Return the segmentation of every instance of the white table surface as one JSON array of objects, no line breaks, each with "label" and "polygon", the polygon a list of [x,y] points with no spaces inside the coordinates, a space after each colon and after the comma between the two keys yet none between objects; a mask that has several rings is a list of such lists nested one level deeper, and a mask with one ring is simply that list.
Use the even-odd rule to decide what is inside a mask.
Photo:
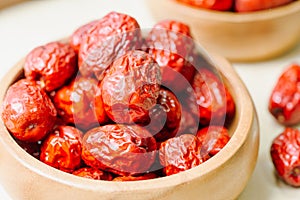
[{"label": "white table surface", "polygon": [[[112,1],[96,0],[39,0],[22,3],[11,7],[0,10],[0,78],[7,72],[10,67],[14,65],[16,61],[28,53],[32,48],[50,41],[58,39],[70,34],[79,26],[93,19],[99,18],[112,10],[127,13],[137,19],[142,28],[151,28],[155,22],[145,4],[144,0],[116,0]],[[273,138],[283,130],[282,126],[278,125],[268,112],[267,107],[270,93],[279,75],[285,67],[294,62],[300,63],[300,43],[298,46],[282,56],[268,61],[252,63],[233,63],[234,67],[237,71],[248,88],[253,99],[257,110],[260,124],[260,148],[258,162],[255,170],[246,188],[239,198],[239,200],[293,200],[300,199],[300,189],[293,188],[279,182],[275,179],[273,166],[269,154],[270,145]],[[0,199],[10,199],[3,189],[0,187]]]}]

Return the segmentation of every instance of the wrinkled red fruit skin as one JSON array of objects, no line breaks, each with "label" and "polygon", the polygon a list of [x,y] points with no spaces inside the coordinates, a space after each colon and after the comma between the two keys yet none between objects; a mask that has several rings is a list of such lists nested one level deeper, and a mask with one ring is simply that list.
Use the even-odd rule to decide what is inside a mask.
[{"label": "wrinkled red fruit skin", "polygon": [[47,94],[34,82],[26,79],[22,79],[10,86],[3,101],[1,113],[2,119],[7,128],[11,133],[15,137],[20,140],[30,142],[35,142],[41,140],[53,127],[55,123],[56,119],[57,112],[53,104]]},{"label": "wrinkled red fruit skin", "polygon": [[98,22],[99,24],[99,20],[95,20],[81,26],[74,31],[69,39],[69,42],[71,46],[78,55],[80,47],[80,46],[82,42],[83,42],[85,38],[89,33],[90,30],[93,30],[93,27],[97,25]]},{"label": "wrinkled red fruit skin", "polygon": [[190,106],[198,105],[198,109],[191,108],[191,111],[197,114],[198,111],[199,123],[204,126],[211,125],[224,125],[226,121],[231,121],[234,116],[235,110],[235,104],[232,96],[229,91],[226,87],[214,73],[207,69],[201,67],[195,75],[192,85],[194,94],[192,94],[187,98],[196,97],[196,103],[194,99],[192,99],[192,102],[187,102],[187,105],[192,105]]},{"label": "wrinkled red fruit skin", "polygon": [[86,133],[83,139],[83,143],[82,158],[88,166],[113,173],[122,176],[127,176],[144,173],[150,168],[154,161],[156,153],[156,141],[148,131],[138,126],[133,126],[117,124],[113,124],[94,128]]},{"label": "wrinkled red fruit skin", "polygon": [[105,110],[103,101],[102,94],[101,84],[99,82],[98,84],[94,98],[94,110],[97,117],[97,119],[100,124],[104,124],[108,122],[109,121],[109,117],[107,115]]},{"label": "wrinkled red fruit skin", "polygon": [[201,152],[202,157],[207,157],[205,156],[211,157],[215,155],[222,149],[223,149],[230,139],[229,132],[228,134],[228,129],[222,126],[210,126],[200,129],[197,133],[197,137],[200,141],[202,143],[202,147]]},{"label": "wrinkled red fruit skin", "polygon": [[112,64],[101,83],[103,101],[105,110],[110,119],[118,123],[142,123],[149,120],[149,111],[156,103],[159,93],[161,78],[160,70],[158,65],[150,55],[142,51],[131,51],[118,59]]},{"label": "wrinkled red fruit skin", "polygon": [[173,91],[181,91],[188,87],[195,73],[195,69],[191,63],[191,56],[194,50],[194,42],[191,36],[189,26],[181,22],[172,20],[163,20],[156,24],[148,35],[146,41],[148,49],[148,53],[156,60],[160,67],[162,76],[162,84]]},{"label": "wrinkled red fruit skin", "polygon": [[73,172],[72,174],[78,176],[95,180],[104,180],[109,181],[113,180],[113,178],[111,174],[107,172],[98,169],[87,167],[83,167],[85,168],[81,168]]},{"label": "wrinkled red fruit skin", "polygon": [[270,151],[271,156],[274,166],[279,177],[286,183],[295,187],[300,187],[300,132],[299,130],[287,127],[284,131],[273,140],[272,145]]},{"label": "wrinkled red fruit skin", "polygon": [[168,176],[174,174],[190,169],[199,165],[205,161],[201,157],[200,153],[201,147],[201,143],[198,138],[193,135],[189,134],[185,134],[180,136],[169,139],[162,143],[161,142],[159,153],[160,162],[164,168],[164,173]]},{"label": "wrinkled red fruit skin", "polygon": [[170,91],[164,88],[161,88],[159,92],[159,97],[158,95],[157,103],[150,111],[150,122],[145,128],[153,135],[156,140],[156,141],[161,142],[173,137],[176,136],[180,124],[181,116],[181,106],[175,95]]},{"label": "wrinkled red fruit skin", "polygon": [[177,0],[177,1],[185,3],[189,5],[195,6],[196,7],[208,9],[215,10],[224,11],[228,11],[232,8],[234,0],[201,0],[203,1],[195,0]]},{"label": "wrinkled red fruit skin", "polygon": [[289,3],[295,0],[235,0],[235,11],[240,12],[248,12],[262,10],[278,7]]},{"label": "wrinkled red fruit skin", "polygon": [[[97,117],[95,110],[100,110],[103,108],[95,109],[95,105],[98,106],[95,102],[95,95],[98,89],[98,81],[92,78],[79,76],[73,80],[70,84],[63,87],[56,92],[53,98],[54,104],[58,111],[59,116],[68,124],[75,124],[75,126],[81,129],[86,130],[96,126],[100,123],[104,123],[105,121],[98,122],[98,118],[102,120],[108,119],[104,116]],[[99,95],[96,97],[99,98]],[[102,113],[103,115],[106,113]]]},{"label": "wrinkled red fruit skin", "polygon": [[138,49],[141,44],[142,38],[140,27],[137,21],[132,17],[128,15],[116,12],[110,12],[102,18],[86,32],[83,40],[80,46],[79,55],[79,70],[83,76],[89,76],[93,74],[99,79],[97,80],[103,80],[104,72],[111,63],[117,58],[124,55],[127,51]]},{"label": "wrinkled red fruit skin", "polygon": [[189,134],[196,135],[197,131],[198,131],[199,123],[199,119],[197,119],[198,115],[196,116],[187,108],[188,107],[184,105],[180,105],[182,106],[180,124],[179,126],[179,130],[177,132],[177,136],[184,134]]},{"label": "wrinkled red fruit skin", "polygon": [[24,67],[24,74],[28,79],[37,81],[39,85],[47,91],[50,92],[62,86],[76,73],[77,69],[77,57],[75,52],[68,43],[52,42],[45,45],[36,48],[31,51],[27,56],[25,60]]},{"label": "wrinkled red fruit skin", "polygon": [[49,134],[43,142],[41,149],[40,160],[48,165],[66,172],[72,172],[81,165],[81,161],[82,139],[83,133],[79,130],[71,126],[59,126]]},{"label": "wrinkled red fruit skin", "polygon": [[134,181],[147,180],[157,178],[159,177],[154,173],[148,173],[143,175],[137,176],[122,176],[114,178],[113,181],[118,181],[122,182],[129,181]]},{"label": "wrinkled red fruit skin", "polygon": [[269,110],[272,115],[276,118],[278,122],[284,125],[294,125],[300,122],[300,66],[296,64],[293,64],[286,69],[281,75],[278,79],[276,84],[273,90],[269,100]]}]

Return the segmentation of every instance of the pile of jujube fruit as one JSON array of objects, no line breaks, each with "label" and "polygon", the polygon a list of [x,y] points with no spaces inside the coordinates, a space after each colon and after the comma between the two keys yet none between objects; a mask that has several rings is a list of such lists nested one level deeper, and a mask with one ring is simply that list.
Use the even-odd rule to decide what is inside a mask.
[{"label": "pile of jujube fruit", "polygon": [[296,63],[293,63],[283,70],[276,83],[274,87],[270,96],[268,110],[277,121],[277,122],[284,126],[284,130],[273,139],[272,144],[270,150],[271,158],[277,174],[279,178],[289,185],[296,187],[300,187],[300,130],[295,126],[300,125],[300,65]]},{"label": "pile of jujube fruit", "polygon": [[97,180],[130,181],[149,179],[175,174],[199,165],[218,153],[230,140],[229,127],[235,115],[235,104],[231,94],[211,65],[197,50],[188,26],[178,21],[166,20],[157,23],[147,34],[143,34],[136,19],[126,14],[111,12],[101,18],[79,27],[70,37],[68,41],[56,41],[35,48],[26,56],[23,76],[8,88],[1,110],[2,119],[12,136],[23,149],[39,160],[59,170],[79,176]]}]

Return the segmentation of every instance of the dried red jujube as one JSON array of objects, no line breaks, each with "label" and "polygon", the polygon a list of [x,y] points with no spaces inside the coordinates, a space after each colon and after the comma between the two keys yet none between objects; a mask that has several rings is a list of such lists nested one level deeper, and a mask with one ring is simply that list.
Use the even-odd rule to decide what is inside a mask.
[{"label": "dried red jujube", "polygon": [[77,54],[79,52],[80,46],[83,41],[87,35],[88,35],[90,30],[93,30],[93,28],[99,21],[100,20],[95,20],[81,26],[74,31],[71,36],[69,40],[70,40],[70,44],[71,46]]},{"label": "dried red jujube", "polygon": [[205,161],[200,154],[201,147],[201,143],[196,136],[189,134],[184,134],[180,136],[168,139],[160,145],[159,154],[160,162],[164,168],[164,172],[167,176],[181,172],[190,169],[199,165]]},{"label": "dried red jujube", "polygon": [[40,86],[49,92],[55,90],[63,85],[76,73],[77,69],[77,57],[75,52],[68,43],[55,42],[51,42],[42,46],[40,46],[32,50],[27,56],[25,60],[24,69],[24,74],[28,79],[37,81]]},{"label": "dried red jujube", "polygon": [[[233,98],[230,93],[226,86],[222,83],[218,76],[211,71],[205,68],[201,68],[195,75],[192,85],[193,91],[191,91],[195,94],[188,96],[188,100],[185,104],[193,106],[196,104],[198,105],[198,109],[191,108],[190,110],[199,116],[200,124],[204,126],[211,125],[224,125],[226,121],[231,121],[234,115],[235,111],[235,104]],[[196,99],[190,99],[196,97]]]},{"label": "dried red jujube", "polygon": [[[68,124],[75,124],[75,126],[81,129],[87,130],[98,125],[100,123],[104,123],[107,118],[105,116],[101,116],[97,117],[96,112],[95,105],[96,107],[95,100],[95,95],[98,89],[98,82],[94,78],[78,76],[72,82],[58,90],[55,94],[53,98],[54,104],[58,111],[59,116]],[[98,118],[102,120],[102,119],[105,121],[98,121]],[[101,104],[97,104],[97,106],[101,106]],[[104,115],[106,113],[101,113]],[[102,108],[99,108],[100,111]]]},{"label": "dried red jujube", "polygon": [[83,142],[82,158],[87,165],[98,169],[114,173],[115,174],[123,176],[128,176],[136,174],[145,173],[153,163],[156,155],[156,141],[148,131],[139,126],[135,126],[116,124],[112,124],[94,128],[93,128],[84,135]]},{"label": "dried red jujube", "polygon": [[66,172],[71,172],[80,167],[81,163],[82,138],[83,134],[81,131],[71,126],[59,126],[53,130],[45,139],[42,144],[40,156],[40,160],[45,163],[51,166]]},{"label": "dried red jujube", "polygon": [[[196,0],[177,0],[177,1],[200,8],[215,10],[222,11],[229,11],[232,7],[234,4],[235,0],[200,0],[202,1]],[[250,2],[253,2],[253,0],[250,0]]]},{"label": "dried red jujube", "polygon": [[230,139],[230,136],[228,132],[228,129],[222,126],[209,126],[199,130],[196,135],[202,144],[202,148],[201,153],[202,157],[206,156],[211,157],[215,155],[222,149],[223,149]]},{"label": "dried red jujube", "polygon": [[296,1],[294,0],[235,0],[234,4],[234,8],[236,12],[250,12],[262,10],[275,8],[281,6],[285,5],[291,2]]},{"label": "dried red jujube", "polygon": [[22,79],[11,85],[8,89],[2,105],[2,111],[1,115],[4,123],[13,136],[20,140],[30,142],[35,142],[41,140],[53,127],[56,121],[57,112],[53,104],[50,99],[45,92],[34,82],[26,79]]},{"label": "dried red jujube", "polygon": [[288,127],[273,140],[270,152],[273,163],[275,168],[278,175],[282,180],[288,184],[296,187],[300,187],[300,131],[297,129]]},{"label": "dried red jujube", "polygon": [[138,50],[129,52],[113,62],[101,83],[103,101],[105,110],[110,119],[118,123],[142,123],[149,120],[149,111],[156,103],[159,93],[161,78],[160,70],[158,65],[150,55],[142,51],[136,51]]},{"label": "dried red jujube", "polygon": [[293,64],[283,71],[276,84],[273,90],[269,100],[269,110],[272,115],[276,118],[279,123],[286,125],[292,125],[300,123],[300,66],[296,64]]},{"label": "dried red jujube", "polygon": [[189,134],[196,135],[197,131],[199,127],[199,120],[197,117],[199,116],[196,116],[188,109],[186,105],[181,105],[182,110],[181,111],[181,117],[178,131],[177,132],[177,136],[184,134]]},{"label": "dried red jujube", "polygon": [[102,18],[86,32],[83,40],[80,45],[79,56],[79,69],[83,76],[89,76],[95,74],[98,80],[102,80],[104,73],[107,68],[113,61],[126,53],[131,50],[139,49],[141,42],[142,37],[140,27],[137,21],[132,17],[128,15],[122,13],[114,12],[110,12]]},{"label": "dried red jujube", "polygon": [[173,137],[176,136],[177,132],[179,128],[181,117],[181,106],[175,95],[170,91],[164,88],[161,88],[159,92],[159,97],[158,95],[157,103],[150,111],[149,115],[150,119],[150,123],[146,126],[144,127],[155,137],[156,141],[161,142]]},{"label": "dried red jujube", "polygon": [[146,38],[148,53],[151,54],[160,66],[162,77],[162,84],[167,87],[174,91],[181,91],[190,85],[190,82],[194,76],[195,70],[193,66],[190,62],[192,57],[191,57],[195,47],[193,39],[191,37],[189,26],[181,22],[173,20],[164,20],[155,24],[153,28]]}]

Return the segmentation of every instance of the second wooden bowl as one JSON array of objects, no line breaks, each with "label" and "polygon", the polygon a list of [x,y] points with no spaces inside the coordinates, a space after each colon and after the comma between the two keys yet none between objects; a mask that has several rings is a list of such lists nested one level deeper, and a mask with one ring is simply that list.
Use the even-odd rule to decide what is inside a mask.
[{"label": "second wooden bowl", "polygon": [[148,0],[148,5],[153,14],[153,16],[156,20],[169,19],[176,19],[189,24],[196,40],[209,50],[220,54],[233,61],[258,61],[273,58],[282,54],[292,48],[299,42],[300,36],[300,28],[299,24],[300,14],[300,1],[295,1],[287,5],[271,9],[246,13],[239,13],[216,11],[195,8],[181,4],[174,0]]}]

